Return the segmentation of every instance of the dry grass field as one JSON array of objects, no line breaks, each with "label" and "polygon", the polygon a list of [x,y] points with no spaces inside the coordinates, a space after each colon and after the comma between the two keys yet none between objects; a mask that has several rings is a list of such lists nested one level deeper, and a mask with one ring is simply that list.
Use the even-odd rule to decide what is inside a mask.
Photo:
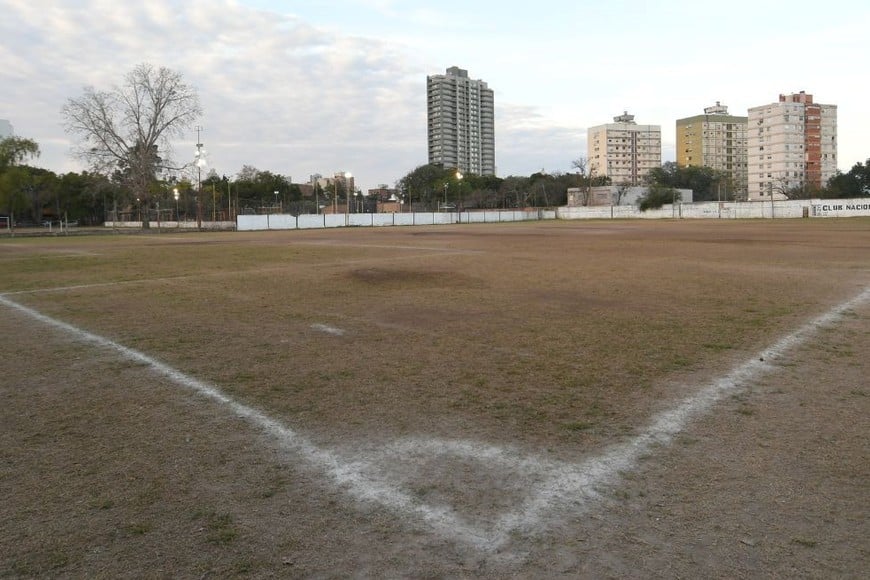
[{"label": "dry grass field", "polygon": [[5,577],[411,577],[675,577],[862,577],[870,563],[870,385],[870,219],[841,220],[630,222],[553,222],[285,232],[5,238],[0,243],[0,573]]}]

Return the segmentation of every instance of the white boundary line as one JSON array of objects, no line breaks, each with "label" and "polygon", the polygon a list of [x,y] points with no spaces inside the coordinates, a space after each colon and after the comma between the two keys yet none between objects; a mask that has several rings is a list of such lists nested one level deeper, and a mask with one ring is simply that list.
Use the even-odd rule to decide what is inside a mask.
[{"label": "white boundary line", "polygon": [[[491,446],[469,441],[407,438],[349,462],[332,450],[320,448],[293,430],[254,408],[232,399],[215,386],[187,375],[145,354],[48,316],[0,295],[0,304],[73,336],[78,341],[117,353],[123,358],[145,365],[152,372],[224,406],[274,438],[284,447],[298,453],[314,466],[324,471],[335,484],[358,500],[378,503],[400,513],[417,518],[441,536],[468,544],[486,552],[496,551],[508,542],[514,533],[536,533],[549,521],[565,514],[578,516],[599,503],[601,487],[616,484],[626,472],[636,469],[641,458],[670,443],[690,422],[705,414],[726,395],[744,388],[774,367],[771,362],[804,343],[821,327],[832,325],[846,312],[870,300],[869,286],[856,296],[838,305],[775,342],[763,351],[684,399],[671,409],[657,414],[639,434],[625,442],[608,447],[602,454],[578,463],[547,460],[506,447]],[[516,509],[503,513],[488,525],[476,524],[449,506],[426,504],[402,487],[401,482],[390,481],[385,465],[399,461],[419,462],[421,456],[432,459],[441,456],[466,458],[484,465],[510,468],[531,482],[524,500]]]},{"label": "white boundary line", "polygon": [[342,336],[346,333],[344,330],[339,328],[324,324],[316,323],[318,324],[312,324],[311,328],[318,331],[337,336]]}]

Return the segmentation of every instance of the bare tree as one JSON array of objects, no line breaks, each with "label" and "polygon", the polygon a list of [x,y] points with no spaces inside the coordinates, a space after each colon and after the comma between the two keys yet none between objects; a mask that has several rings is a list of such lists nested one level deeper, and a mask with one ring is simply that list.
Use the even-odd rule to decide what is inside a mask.
[{"label": "bare tree", "polygon": [[586,157],[580,157],[572,161],[572,165],[577,171],[578,188],[580,193],[580,202],[582,206],[589,206],[591,199],[591,188],[593,184],[593,171]]},{"label": "bare tree", "polygon": [[202,114],[197,92],[184,82],[180,74],[163,67],[156,69],[149,64],[140,64],[125,76],[123,84],[108,91],[100,91],[88,86],[81,97],[69,100],[62,110],[67,132],[78,135],[82,141],[75,154],[90,163],[95,171],[108,175],[116,174],[120,176],[144,208],[143,227],[147,228],[150,203],[150,187],[161,170],[179,170],[183,167],[174,167],[171,158],[170,138],[181,136]]},{"label": "bare tree", "polygon": [[768,192],[771,198],[775,195],[782,199],[792,200],[805,199],[810,199],[819,194],[818,188],[816,188],[802,180],[795,178],[790,179],[786,173],[773,178],[767,185]]},{"label": "bare tree", "polygon": [[629,183],[624,182],[617,185],[615,192],[614,199],[614,205],[620,205],[622,201],[628,192],[631,187]]}]

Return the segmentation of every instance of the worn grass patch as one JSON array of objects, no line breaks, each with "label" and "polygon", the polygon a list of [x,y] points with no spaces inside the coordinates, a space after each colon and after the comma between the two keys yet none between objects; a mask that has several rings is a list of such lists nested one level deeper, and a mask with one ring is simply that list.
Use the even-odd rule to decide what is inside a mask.
[{"label": "worn grass patch", "polygon": [[[2,576],[118,577],[137,572],[156,577],[319,576],[416,576],[437,558],[432,576],[461,577],[480,572],[477,559],[452,552],[415,523],[408,526],[377,506],[355,506],[353,499],[244,420],[184,387],[184,376],[204,381],[291,429],[320,449],[335,450],[349,461],[397,440],[470,440],[567,461],[583,460],[639,431],[651,417],[821,312],[851,296],[866,282],[866,253],[841,249],[870,246],[866,221],[784,222],[550,223],[447,227],[0,240],[0,293],[20,304],[143,353],[184,373],[175,382],[6,307],[0,327],[7,350],[0,398],[4,502],[0,502]],[[729,400],[729,422],[757,429],[770,415],[764,389],[758,397]],[[830,334],[816,352],[848,371],[861,361],[864,350]],[[455,470],[423,480],[412,491],[424,498],[444,495],[445,479],[462,475]],[[482,480],[458,513],[474,513],[490,499],[495,480]],[[776,398],[808,413],[819,403],[791,386]],[[682,434],[676,448],[689,454],[703,449],[709,440]],[[361,562],[386,562],[395,555],[415,563],[403,568],[359,568]],[[866,388],[851,386],[841,394],[859,407],[867,398]],[[630,508],[647,492],[631,488],[616,494]],[[542,575],[577,572],[545,565]],[[659,461],[658,451],[648,451],[641,461]],[[545,560],[529,560],[525,577]],[[573,548],[546,558],[559,563]],[[543,536],[519,547],[551,542]]]}]

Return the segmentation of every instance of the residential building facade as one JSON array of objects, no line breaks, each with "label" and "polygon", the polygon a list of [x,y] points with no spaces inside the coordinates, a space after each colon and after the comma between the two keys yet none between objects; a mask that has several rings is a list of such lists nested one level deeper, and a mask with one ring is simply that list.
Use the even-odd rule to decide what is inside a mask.
[{"label": "residential building facade", "polygon": [[614,117],[614,123],[590,127],[587,131],[587,162],[590,175],[611,177],[611,184],[635,186],[644,184],[645,178],[653,168],[661,166],[661,127],[657,125],[637,125],[633,116],[625,112],[621,115]]},{"label": "residential building facade", "polygon": [[481,175],[495,175],[494,93],[484,81],[470,79],[466,70],[454,66],[447,69],[446,74],[427,76],[428,144],[429,164],[439,164],[446,168],[457,168],[460,172]]},{"label": "residential building facade", "polygon": [[4,119],[0,119],[0,139],[2,139],[13,136],[14,134],[13,128],[9,120]]},{"label": "residential building facade", "polygon": [[748,191],[747,154],[747,135],[748,117],[729,115],[727,106],[722,105],[717,101],[715,105],[704,109],[704,114],[676,120],[676,162],[680,167],[699,166],[711,168],[725,176],[725,183],[716,183],[717,193],[724,199],[746,199]]},{"label": "residential building facade", "polygon": [[796,188],[818,189],[824,187],[837,170],[837,105],[815,103],[812,95],[802,91],[788,95],[780,95],[778,102],[750,108],[748,112],[748,191],[750,200],[765,200],[786,199],[785,193]]}]

